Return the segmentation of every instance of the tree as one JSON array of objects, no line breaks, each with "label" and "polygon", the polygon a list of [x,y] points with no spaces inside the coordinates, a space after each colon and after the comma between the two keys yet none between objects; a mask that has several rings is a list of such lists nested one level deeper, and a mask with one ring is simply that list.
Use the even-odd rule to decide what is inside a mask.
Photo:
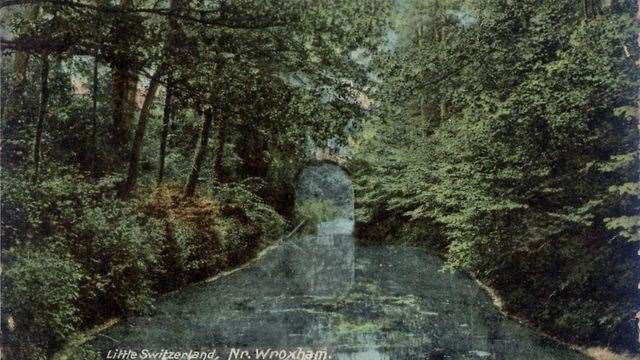
[{"label": "tree", "polygon": [[[0,7],[9,10],[9,28],[0,38],[2,56],[17,56],[17,62],[3,62],[2,78],[25,88],[14,94],[2,94],[2,114],[22,121],[2,123],[3,144],[10,143],[15,151],[3,152],[3,182],[7,183],[0,229],[3,238],[2,259],[8,273],[22,274],[19,292],[9,288],[10,304],[20,304],[20,294],[47,293],[52,286],[77,291],[60,306],[39,309],[47,303],[32,303],[33,320],[25,318],[28,312],[12,309],[9,318],[19,323],[1,343],[15,359],[38,358],[55,352],[73,330],[90,327],[102,319],[142,311],[153,295],[208,276],[252,256],[261,244],[279,238],[284,223],[280,214],[291,215],[293,203],[293,177],[306,155],[309,138],[321,145],[329,140],[345,141],[364,114],[356,98],[366,92],[370,83],[366,67],[352,60],[352,53],[376,45],[368,39],[381,22],[375,17],[377,1],[367,0],[298,2],[165,0],[107,1],[2,0]],[[20,260],[35,255],[45,264],[67,259],[73,276],[62,277],[59,282],[41,283],[40,268]],[[21,95],[20,109],[35,112],[28,117],[4,106],[17,103]],[[52,332],[30,324],[54,324]],[[22,9],[39,8],[34,18]],[[178,196],[177,184],[184,184],[182,198]],[[200,210],[182,212],[195,203]],[[155,97],[164,90],[164,105]],[[3,322],[3,332],[14,325]],[[212,191],[197,192],[198,185]]]},{"label": "tree", "polygon": [[631,319],[618,314],[632,314],[639,306],[634,294],[638,271],[634,251],[638,228],[637,217],[637,173],[631,170],[637,166],[638,128],[628,110],[636,104],[638,46],[629,4],[604,7],[592,2],[577,3],[572,1],[499,3],[488,1],[427,1],[414,1],[399,15],[399,41],[394,51],[378,59],[384,83],[381,90],[382,103],[370,131],[382,134],[361,139],[360,175],[362,204],[368,207],[372,222],[387,216],[391,222],[411,222],[431,244],[445,252],[451,266],[468,269],[500,292],[509,308],[532,319],[543,328],[573,341],[594,342],[633,348]]},{"label": "tree", "polygon": [[167,148],[167,140],[170,128],[173,111],[172,105],[173,99],[173,86],[170,80],[166,88],[165,101],[163,115],[163,123],[160,143],[159,154],[158,166],[157,183],[160,184],[163,182],[164,178],[165,163]]},{"label": "tree", "polygon": [[156,95],[157,90],[159,85],[160,79],[164,71],[164,66],[160,66],[151,77],[143,105],[139,115],[139,117],[130,153],[128,165],[128,172],[124,183],[120,191],[120,196],[126,196],[133,190],[136,184],[138,176],[138,166],[148,120],[149,120],[151,107]]},{"label": "tree", "polygon": [[203,113],[203,123],[199,138],[198,144],[196,148],[192,166],[191,165],[191,170],[183,191],[185,197],[192,197],[195,193],[196,186],[199,180],[199,175],[206,156],[209,139],[214,115],[212,109],[206,109]]},{"label": "tree", "polygon": [[[116,149],[124,149],[129,143],[130,132],[135,114],[136,106],[136,97],[138,93],[138,76],[136,67],[140,65],[132,44],[137,32],[145,33],[137,24],[137,16],[127,16],[125,11],[123,16],[114,18],[114,22],[110,24],[113,28],[109,36],[114,42],[112,69],[112,101],[113,127],[110,140]],[[120,0],[119,9],[124,10],[130,9],[133,5],[131,0]],[[105,6],[104,2],[100,0],[96,5]]]},{"label": "tree", "polygon": [[41,67],[40,104],[37,121],[33,149],[33,161],[34,171],[33,176],[34,182],[38,181],[40,173],[40,167],[41,145],[44,125],[47,117],[49,96],[49,87],[48,83],[49,73],[49,55],[45,53],[42,57]]}]

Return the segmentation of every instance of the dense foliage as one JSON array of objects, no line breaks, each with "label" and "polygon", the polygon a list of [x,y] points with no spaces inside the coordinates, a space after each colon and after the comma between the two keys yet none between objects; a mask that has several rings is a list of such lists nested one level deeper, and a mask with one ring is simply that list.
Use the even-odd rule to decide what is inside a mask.
[{"label": "dense foliage", "polygon": [[261,199],[240,185],[227,185],[213,196],[205,194],[195,198],[183,198],[180,188],[161,187],[150,194],[131,201],[120,200],[106,177],[102,182],[92,182],[70,168],[65,175],[50,173],[34,192],[30,181],[24,182],[17,176],[8,176],[4,181],[6,187],[3,235],[4,246],[3,261],[7,269],[3,279],[3,307],[7,314],[5,325],[10,353],[17,358],[34,358],[55,347],[75,330],[114,316],[147,310],[155,295],[204,278],[247,260],[262,247],[280,236],[285,221]]},{"label": "dense foliage", "polygon": [[266,243],[279,237],[288,220],[305,219],[313,224],[336,215],[333,203],[309,202],[293,213],[294,178],[317,145],[342,146],[350,138],[361,228],[368,240],[408,239],[442,252],[452,267],[464,268],[498,291],[508,309],[566,340],[635,349],[633,314],[640,309],[636,286],[640,272],[636,261],[639,215],[637,92],[640,77],[635,0],[415,0],[397,1],[367,0],[241,0],[128,0],[0,1],[2,65],[2,256],[3,349],[11,359],[47,359],[72,333],[110,318],[148,310],[154,296],[204,278],[247,260]]},{"label": "dense foliage", "polygon": [[370,48],[382,22],[371,14],[382,9],[365,0],[341,1],[236,1],[214,0],[28,1],[0,2],[2,65],[2,255],[3,351],[11,359],[47,359],[71,334],[111,318],[148,310],[154,296],[207,277],[251,258],[260,248],[279,237],[288,220],[293,220],[294,178],[316,144],[345,141],[345,128],[355,129],[363,113],[359,101],[370,80],[363,65],[353,59],[354,50]]},{"label": "dense foliage", "polygon": [[638,50],[635,1],[564,1],[415,0],[400,4],[389,52],[377,59],[380,79],[377,112],[354,143],[359,205],[363,232],[382,241],[391,234],[402,234],[443,252],[451,266],[467,269],[499,292],[509,310],[532,320],[536,325],[569,341],[603,344],[630,349],[636,348],[634,314],[639,308],[637,288],[639,272],[637,256],[639,211],[637,96],[638,83]]}]

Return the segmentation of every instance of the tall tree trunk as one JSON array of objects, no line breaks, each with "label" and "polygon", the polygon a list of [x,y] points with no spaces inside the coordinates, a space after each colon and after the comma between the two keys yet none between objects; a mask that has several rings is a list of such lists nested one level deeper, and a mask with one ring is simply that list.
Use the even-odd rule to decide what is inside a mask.
[{"label": "tall tree trunk", "polygon": [[[4,91],[0,91],[0,126],[1,128],[5,128],[3,123],[5,120],[6,112],[7,100],[8,96],[7,98],[6,90],[2,90]],[[0,56],[0,76],[6,73],[6,64],[5,57]]]},{"label": "tall tree trunk", "polygon": [[245,137],[240,146],[239,154],[242,160],[242,178],[253,177],[257,177],[264,178],[267,174],[269,165],[265,158],[264,153],[267,148],[264,138],[260,134],[253,126],[247,126],[241,130]]},{"label": "tall tree trunk", "polygon": [[[160,144],[160,149],[158,169],[157,183],[162,184],[164,177],[164,173],[166,153],[167,141],[168,134],[173,114],[173,107],[172,103],[173,99],[173,85],[172,80],[167,81],[165,104],[163,118],[163,125]],[[180,0],[170,0],[170,7],[171,15],[168,20],[169,30],[165,43],[165,56],[167,57],[166,62],[170,64],[174,56],[174,52],[176,44],[176,38],[181,31],[180,26],[176,19],[177,13],[176,13],[182,5]]]},{"label": "tall tree trunk", "polygon": [[112,68],[112,114],[113,120],[111,136],[111,144],[118,150],[124,148],[128,144],[136,106],[135,100],[137,92],[137,85],[138,79],[130,70],[124,66],[116,66]]},{"label": "tall tree trunk", "polygon": [[[112,130],[110,136],[110,142],[117,152],[123,153],[130,140],[130,135],[136,108],[136,101],[138,80],[138,76],[133,71],[131,64],[133,60],[126,57],[128,44],[126,38],[117,38],[118,45],[123,47],[122,51],[123,57],[118,59],[112,66],[112,92],[111,96],[112,104]],[[114,33],[119,34],[128,34],[122,27],[126,27],[126,23],[115,22],[114,27]],[[131,0],[122,0],[120,3],[120,8],[125,9],[129,8],[131,4]]]},{"label": "tall tree trunk", "polygon": [[166,89],[166,93],[163,117],[163,124],[160,142],[160,148],[158,170],[157,182],[159,186],[163,182],[166,152],[167,143],[167,139],[172,118],[173,114],[172,95],[173,87],[170,81]]},{"label": "tall tree trunk", "polygon": [[226,176],[224,172],[224,151],[226,140],[226,130],[227,122],[222,116],[218,121],[217,144],[216,155],[214,163],[214,172],[216,180],[220,183],[226,182]]},{"label": "tall tree trunk", "polygon": [[199,139],[199,143],[196,149],[190,174],[184,188],[184,197],[191,197],[194,195],[198,180],[201,168],[206,156],[207,149],[213,118],[213,114],[210,108],[204,111],[204,120]]},{"label": "tall tree trunk", "polygon": [[582,0],[583,15],[585,19],[589,19],[593,18],[599,13],[600,7],[598,3],[593,1],[594,0]]},{"label": "tall tree trunk", "polygon": [[92,116],[91,123],[92,121],[91,138],[91,171],[94,176],[96,175],[97,146],[97,112],[98,90],[98,62],[96,58],[94,58],[93,68],[92,91]]},{"label": "tall tree trunk", "polygon": [[15,97],[19,97],[21,98],[24,94],[24,90],[26,82],[27,72],[30,56],[28,53],[22,52],[17,52],[15,55],[15,79],[13,92]]},{"label": "tall tree trunk", "polygon": [[[24,117],[24,101],[25,89],[27,82],[27,75],[28,67],[31,57],[30,53],[24,52],[16,52],[14,59],[15,79],[10,97],[11,101],[10,106],[7,112],[10,117],[8,120],[10,121],[12,126],[21,126],[19,124]],[[38,6],[30,5],[26,5],[26,15],[28,22],[35,21],[38,15]]]},{"label": "tall tree trunk", "polygon": [[48,54],[42,55],[41,78],[41,84],[40,105],[35,135],[33,150],[33,155],[34,171],[33,178],[34,182],[37,182],[39,178],[40,166],[40,160],[41,144],[44,124],[47,116],[47,109],[49,94],[48,82],[49,70],[49,63]]},{"label": "tall tree trunk", "polygon": [[148,90],[143,103],[131,148],[129,155],[127,177],[121,189],[120,194],[121,197],[126,197],[135,188],[137,181],[139,160],[142,149],[147,122],[149,117],[152,104],[155,98],[158,86],[164,70],[164,67],[160,66],[155,72],[150,79]]},{"label": "tall tree trunk", "polygon": [[[9,86],[3,87],[0,91],[2,97],[2,101],[0,118],[2,122],[2,134],[5,139],[17,139],[21,131],[27,126],[31,126],[28,119],[32,118],[36,116],[32,106],[28,106],[25,95],[25,90],[27,83],[27,71],[30,58],[29,54],[21,52],[16,52],[14,58],[14,65],[15,77],[13,82]],[[25,149],[21,142],[9,141],[5,141],[3,145],[2,159],[13,164],[19,164],[24,162],[24,156],[18,154],[24,154],[26,149],[27,156],[29,156],[29,148]],[[2,64],[4,67],[6,58],[2,56]]]},{"label": "tall tree trunk", "polygon": [[24,85],[26,78],[26,73],[28,65],[30,58],[30,54],[25,52],[17,52],[15,55],[15,78],[16,84],[20,84]]}]

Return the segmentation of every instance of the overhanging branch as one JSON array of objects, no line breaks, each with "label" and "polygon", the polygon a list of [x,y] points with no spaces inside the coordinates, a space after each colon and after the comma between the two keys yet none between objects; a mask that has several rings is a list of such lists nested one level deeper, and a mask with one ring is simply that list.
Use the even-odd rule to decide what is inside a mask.
[{"label": "overhanging branch", "polygon": [[[93,10],[101,13],[124,14],[146,14],[167,17],[171,17],[185,21],[197,23],[204,25],[216,26],[234,29],[243,29],[254,30],[285,26],[287,21],[277,21],[273,18],[265,17],[237,16],[231,19],[226,17],[220,16],[218,10],[186,10],[177,11],[167,8],[123,8],[118,6],[108,5],[96,5],[74,1],[60,0],[0,0],[0,9],[11,6],[27,5],[32,4],[48,4],[56,6],[76,9]],[[190,15],[189,11],[195,13]],[[212,14],[219,14],[213,17]]]}]

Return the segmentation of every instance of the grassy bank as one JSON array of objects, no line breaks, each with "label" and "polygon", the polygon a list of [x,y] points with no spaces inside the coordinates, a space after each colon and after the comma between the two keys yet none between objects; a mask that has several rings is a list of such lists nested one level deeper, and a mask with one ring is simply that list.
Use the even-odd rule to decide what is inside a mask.
[{"label": "grassy bank", "polygon": [[[122,318],[113,318],[90,329],[78,332],[68,338],[70,339],[52,356],[52,360],[75,360],[79,355],[99,356],[93,350],[85,346],[88,342],[95,338],[100,333],[118,324]],[[242,270],[261,258],[277,246],[278,242],[272,242],[269,244],[264,243],[264,249],[243,263],[235,266],[228,270],[219,272],[202,281],[205,282],[212,282]],[[195,282],[174,290],[168,293],[162,294],[157,298],[160,299],[174,292],[179,291],[187,287],[196,285],[202,282]],[[283,240],[301,231],[302,222],[290,232],[282,237]]]},{"label": "grassy bank", "polygon": [[169,185],[127,200],[118,199],[107,183],[101,187],[87,181],[77,181],[79,174],[67,177],[63,176],[50,178],[36,191],[25,191],[28,182],[14,181],[12,189],[7,195],[5,205],[11,216],[3,225],[4,246],[3,259],[5,277],[2,285],[5,316],[3,331],[6,336],[4,354],[13,359],[46,359],[68,342],[81,343],[93,333],[96,324],[110,324],[113,318],[144,313],[158,295],[178,289],[188,284],[203,280],[247,261],[268,244],[279,237],[284,227],[284,220],[257,196],[241,186],[228,186],[204,191],[191,198],[184,198],[179,187]]}]

